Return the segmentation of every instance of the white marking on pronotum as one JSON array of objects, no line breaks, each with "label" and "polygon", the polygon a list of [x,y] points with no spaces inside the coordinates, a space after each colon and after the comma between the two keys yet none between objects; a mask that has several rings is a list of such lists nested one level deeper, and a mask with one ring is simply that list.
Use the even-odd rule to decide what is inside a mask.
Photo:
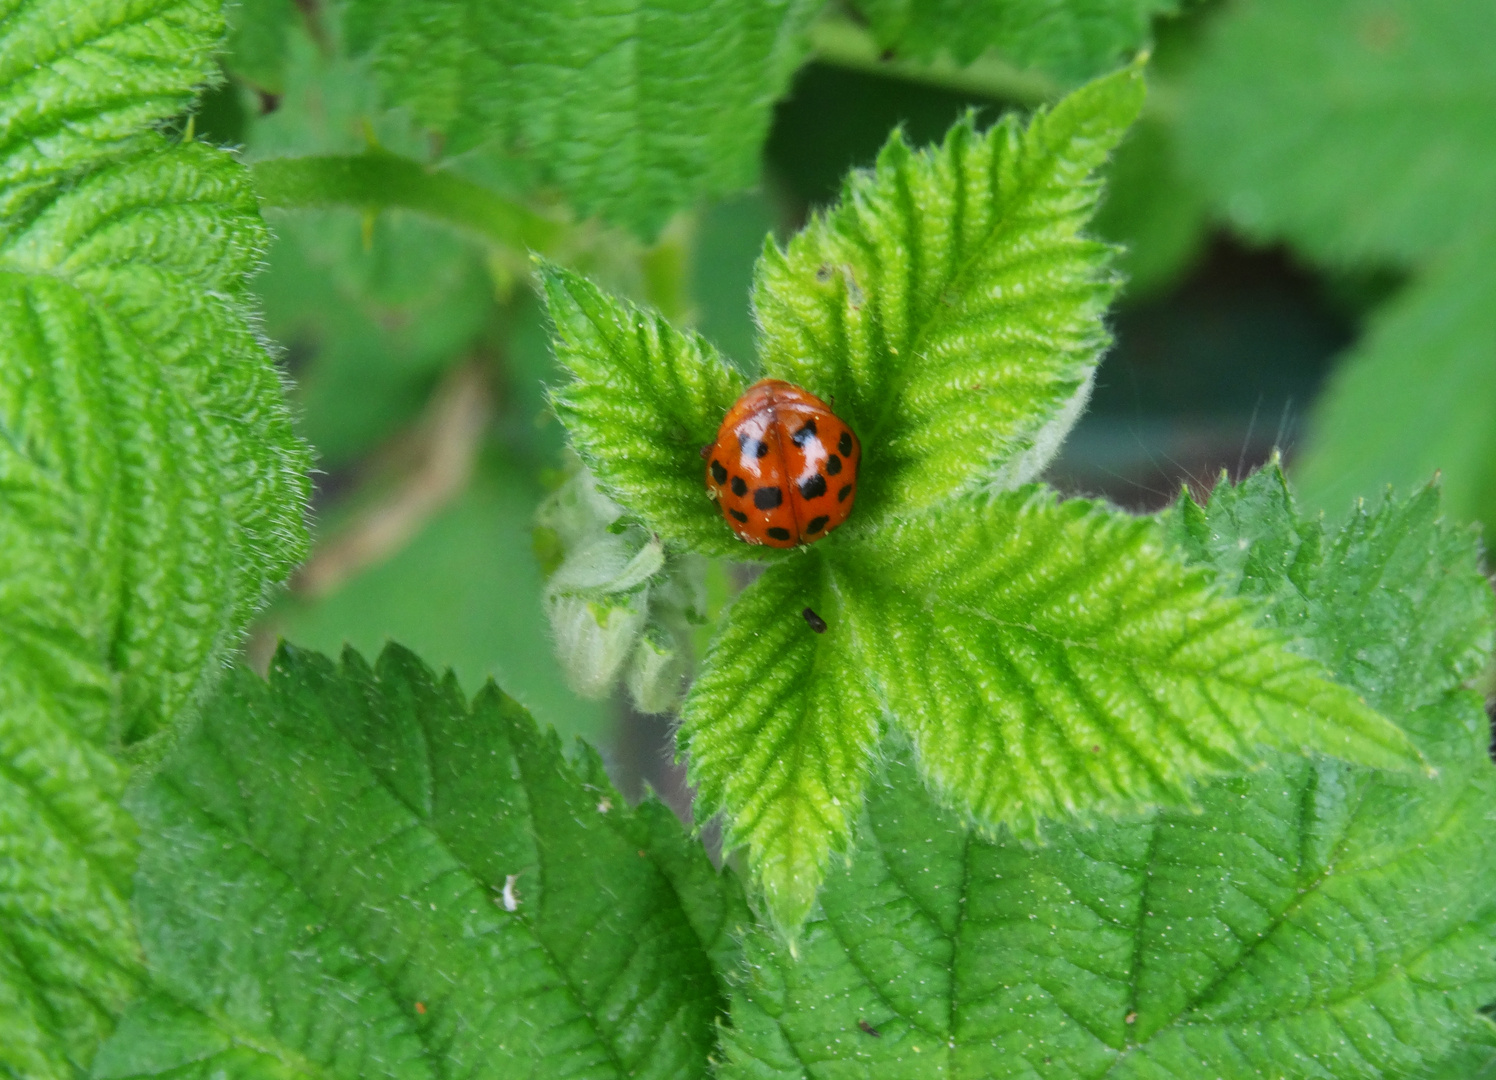
[{"label": "white marking on pronotum", "polygon": [[506,878],[501,897],[502,905],[507,912],[515,912],[520,904],[515,887],[519,874],[509,874]]}]

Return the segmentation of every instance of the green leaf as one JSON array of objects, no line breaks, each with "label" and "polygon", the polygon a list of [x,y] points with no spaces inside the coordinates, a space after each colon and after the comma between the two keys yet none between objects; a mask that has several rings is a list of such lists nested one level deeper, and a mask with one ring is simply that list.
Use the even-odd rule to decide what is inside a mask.
[{"label": "green leaf", "polygon": [[1487,725],[1477,719],[1468,729],[1447,721],[1438,709],[1449,687],[1469,685],[1483,672],[1496,645],[1496,598],[1480,569],[1480,541],[1476,529],[1456,527],[1443,518],[1440,487],[1429,485],[1405,500],[1386,497],[1373,510],[1363,505],[1327,540],[1320,519],[1301,517],[1281,469],[1275,463],[1236,486],[1219,482],[1204,508],[1186,497],[1168,518],[1169,528],[1195,559],[1215,567],[1221,584],[1268,605],[1267,622],[1292,635],[1292,647],[1338,673],[1385,715],[1396,718],[1429,758],[1439,764],[1482,756],[1490,745]]},{"label": "green leaf", "polygon": [[354,0],[349,11],[350,41],[371,54],[390,99],[409,106],[421,123],[448,137],[452,153],[486,145],[529,161],[542,182],[557,185],[583,214],[597,213],[649,235],[655,232],[673,212],[703,197],[752,185],[772,106],[804,52],[804,27],[819,5],[807,0],[715,0],[674,9],[593,1],[563,6],[497,5],[477,0]]},{"label": "green leaf", "polygon": [[1306,502],[1339,518],[1357,497],[1378,496],[1388,483],[1405,490],[1440,473],[1450,513],[1464,520],[1480,519],[1496,527],[1496,430],[1490,422],[1496,407],[1496,314],[1490,301],[1496,286],[1492,257],[1496,233],[1486,229],[1430,268],[1376,314],[1364,339],[1339,364],[1313,415],[1304,455],[1295,467],[1295,478]]},{"label": "green leaf", "polygon": [[[56,676],[56,665],[29,673],[8,647],[3,655],[5,689],[0,692],[0,900],[0,1073],[32,1080],[72,1080],[83,1073],[96,1048],[142,983],[143,968],[128,900],[134,863],[134,825],[118,804],[125,783],[124,770],[111,757],[66,727],[71,706],[98,709],[83,689],[50,693],[40,672]],[[10,625],[6,644],[30,636]],[[67,663],[74,677],[84,674],[82,665]],[[65,660],[58,648],[51,659]]]},{"label": "green leaf", "polygon": [[[1192,781],[1256,761],[1260,744],[1326,752],[1380,768],[1406,769],[1422,763],[1406,736],[1350,690],[1328,680],[1320,662],[1290,651],[1286,636],[1255,625],[1253,608],[1215,593],[1206,575],[1184,568],[1170,553],[1156,522],[1031,490],[958,502],[855,543],[825,542],[765,573],[733,606],[684,707],[682,728],[701,807],[725,812],[729,844],[745,844],[776,923],[792,933],[808,912],[830,853],[847,845],[884,718],[913,739],[921,772],[946,800],[986,825],[1007,824],[1032,835],[1044,821],[1192,802]],[[809,606],[829,625],[825,635],[813,634],[801,612]]]},{"label": "green leaf", "polygon": [[161,141],[151,126],[185,110],[198,87],[212,79],[217,69],[214,54],[223,29],[220,5],[199,0],[172,0],[152,6],[114,0],[11,0],[6,6],[0,53],[0,236],[12,236],[54,194],[57,185],[110,159],[157,148]]},{"label": "green leaf", "polygon": [[263,91],[278,94],[283,91],[288,34],[299,18],[294,0],[239,0],[224,9],[229,22],[228,52],[224,59],[226,68]]},{"label": "green leaf", "polygon": [[304,550],[305,452],[291,433],[278,374],[255,333],[245,283],[263,250],[265,231],[243,169],[228,155],[197,145],[171,145],[153,128],[183,111],[216,70],[214,55],[223,31],[220,4],[199,0],[144,4],[111,0],[16,0],[0,22],[0,431],[0,743],[0,1071],[30,1077],[79,1076],[140,980],[140,961],[128,909],[135,831],[117,803],[125,775],[104,749],[134,744],[169,725],[212,687],[249,618]]},{"label": "green leaf", "polygon": [[1491,1024],[1476,1010],[1496,997],[1496,904],[1492,904],[1496,778],[1477,733],[1488,728],[1480,699],[1461,682],[1492,637],[1492,598],[1479,577],[1471,536],[1438,525],[1436,499],[1427,493],[1360,519],[1319,548],[1271,472],[1234,490],[1220,484],[1207,508],[1185,506],[1191,520],[1172,522],[1200,558],[1216,561],[1222,583],[1269,606],[1270,620],[1303,624],[1305,645],[1339,659],[1333,674],[1445,748],[1437,779],[1380,774],[1328,759],[1274,757],[1265,769],[1203,786],[1196,811],[1165,809],[1140,822],[1102,821],[1090,829],[1056,828],[1037,849],[1002,832],[986,838],[930,803],[909,764],[896,760],[875,783],[850,865],[834,869],[794,957],[771,933],[753,934],[726,1041],[725,1078],[809,1077],[1064,1076],[1257,1078],[1471,1075],[1440,1069],[1488,1062]]},{"label": "green leaf", "polygon": [[1206,184],[1233,224],[1254,240],[1288,239],[1323,260],[1417,259],[1463,236],[1473,221],[1490,218],[1496,177],[1496,75],[1489,43],[1496,38],[1496,7],[1462,0],[1267,0],[1224,11],[1187,84],[1181,134],[1185,162]]},{"label": "green leaf", "polygon": [[[0,161],[0,203],[23,208],[0,228],[0,317],[5,324],[0,405],[17,474],[46,473],[53,505],[68,506],[93,566],[83,580],[68,582],[92,607],[91,618],[70,622],[124,678],[122,719],[109,734],[130,742],[160,728],[212,682],[249,618],[305,550],[306,451],[292,435],[279,376],[252,327],[245,282],[264,248],[265,230],[243,168],[228,155],[200,145],[171,146],[157,135],[81,145],[74,133],[128,114],[138,125],[154,111],[175,105],[201,71],[173,68],[181,90],[168,96],[161,72],[148,66],[137,80],[105,65],[97,24],[120,18],[122,5],[100,2],[66,20],[69,50],[52,49],[50,64],[83,80],[66,98],[8,130],[10,153]],[[216,5],[185,5],[115,32],[107,54],[123,65],[133,52],[169,56],[177,29],[195,26],[204,53],[217,39]],[[31,4],[9,20],[7,55],[37,54],[57,36],[30,21],[46,14],[46,4]],[[44,197],[31,151],[54,136],[74,161],[65,186],[55,169]],[[14,117],[41,88],[23,79],[6,90]],[[28,527],[12,516],[8,531]]]},{"label": "green leaf", "polygon": [[1199,813],[1164,812],[1144,824],[1106,823],[1093,830],[1060,830],[1037,851],[1008,837],[983,839],[931,805],[907,766],[893,765],[874,791],[853,863],[832,872],[821,902],[824,917],[807,925],[796,959],[771,935],[759,933],[748,941],[748,975],[735,998],[723,1078],[1102,1076],[1162,1080],[1191,1074],[1237,1080],[1421,1075],[1462,1043],[1478,1041],[1489,1023],[1475,1011],[1496,993],[1496,913],[1491,902],[1494,849],[1488,824],[1496,799],[1489,767],[1421,785],[1414,796],[1343,766],[1287,759],[1272,769],[1213,785],[1203,792]]},{"label": "green leaf", "polygon": [[850,630],[887,706],[915,742],[921,769],[937,788],[985,821],[1033,828],[1040,820],[1147,802],[1187,802],[1191,778],[1233,769],[1254,757],[1254,743],[1313,749],[1380,768],[1406,768],[1419,762],[1405,735],[1351,691],[1328,681],[1320,664],[1288,651],[1284,636],[1254,626],[1251,609],[1215,594],[1205,576],[1188,572],[1169,556],[1154,520],[1119,513],[1079,500],[1060,503],[1042,492],[1016,492],[974,507],[958,505],[910,522],[861,547],[843,570]]},{"label": "green leaf", "polygon": [[1097,361],[1110,340],[1101,318],[1119,283],[1108,269],[1113,249],[1082,235],[1101,190],[1096,174],[1138,113],[1144,94],[1142,71],[1135,66],[1087,85],[1021,127],[1012,116],[980,135],[969,117],[955,125],[940,148],[915,153],[897,133],[882,151],[874,171],[851,174],[839,205],[815,219],[782,251],[770,245],[761,260],[754,298],[766,374],[796,383],[827,400],[858,431],[864,450],[854,527],[863,528],[975,488],[1009,489],[1031,479],[1044,467],[1085,405]]},{"label": "green leaf", "polygon": [[1149,42],[1151,19],[1156,15],[1177,13],[1179,0],[1015,0],[1005,3],[974,4],[953,0],[855,0],[855,7],[864,15],[881,46],[900,55],[931,61],[947,50],[959,63],[968,64],[990,49],[1019,66],[1036,68],[1065,80],[1078,81],[1110,68]]},{"label": "green leaf", "polygon": [[[838,589],[826,561],[815,548],[771,567],[733,602],[682,709],[682,730],[689,755],[689,781],[696,786],[698,813],[708,815],[725,809],[724,846],[747,846],[750,869],[765,891],[771,918],[792,935],[811,907],[831,852],[848,844],[882,725],[874,688],[857,666],[847,623],[834,617]],[[824,636],[814,633],[803,613],[808,607],[833,624]]]},{"label": "green leaf", "polygon": [[750,551],[726,527],[717,506],[707,497],[701,449],[714,441],[723,416],[744,390],[744,378],[697,335],[678,332],[663,317],[607,296],[591,283],[563,269],[543,264],[540,271],[550,316],[554,320],[557,358],[574,378],[553,391],[553,403],[576,449],[607,492],[666,540],[703,552],[746,557]]},{"label": "green leaf", "polygon": [[412,654],[391,646],[372,670],[350,651],[338,668],[318,656],[283,650],[266,684],[242,669],[131,804],[145,831],[136,901],[157,994],[134,1008],[94,1064],[96,1078],[156,1075],[178,1068],[257,1075],[698,1077],[704,1073],[723,1002],[710,962],[744,914],[731,874],[715,875],[700,847],[688,854],[661,832],[658,810],[630,811],[589,757],[584,782],[564,760],[558,738],[541,734],[524,710],[491,686],[469,707],[450,677],[439,684]]}]

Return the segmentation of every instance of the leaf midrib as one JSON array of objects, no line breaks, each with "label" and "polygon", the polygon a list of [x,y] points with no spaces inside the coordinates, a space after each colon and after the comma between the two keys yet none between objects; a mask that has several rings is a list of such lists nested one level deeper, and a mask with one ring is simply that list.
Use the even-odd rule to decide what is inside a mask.
[{"label": "leaf midrib", "polygon": [[[402,996],[400,989],[382,963],[373,958],[363,941],[352,933],[340,920],[335,920],[321,901],[307,890],[300,876],[286,869],[272,854],[206,807],[191,800],[184,791],[177,794],[225,835],[230,835],[288,881],[310,906],[324,915],[323,924],[337,927],[340,934],[358,954],[362,968],[370,973],[392,1000],[398,1001]],[[339,736],[365,771],[366,790],[377,789],[407,811],[411,819],[407,828],[421,830],[482,897],[488,888],[468,864],[454,853],[437,830],[410,809],[408,804],[368,767],[357,750]],[[567,971],[555,958],[548,945],[535,930],[527,918],[516,920],[524,926],[533,944],[542,951],[555,975],[565,986],[572,1005],[597,1033],[595,1018],[578,995]],[[414,1032],[422,1047],[426,1061],[439,1066],[443,1059],[430,1042],[425,1027],[415,1027]],[[618,1061],[615,1049],[609,1040],[598,1038],[621,1077],[630,1074]],[[213,738],[214,751],[237,772],[240,761]],[[493,933],[501,928],[496,923]]]}]

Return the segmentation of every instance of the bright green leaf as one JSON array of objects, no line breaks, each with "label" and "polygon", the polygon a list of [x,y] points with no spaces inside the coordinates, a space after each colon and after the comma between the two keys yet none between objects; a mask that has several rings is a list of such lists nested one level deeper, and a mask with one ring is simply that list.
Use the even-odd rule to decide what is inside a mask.
[{"label": "bright green leaf", "polygon": [[1475,220],[1491,217],[1496,170],[1496,5],[1458,0],[1264,0],[1226,9],[1189,79],[1181,128],[1183,156],[1236,227],[1258,240],[1286,238],[1321,258],[1339,261],[1359,259],[1417,259],[1463,236]]},{"label": "bright green leaf", "polygon": [[908,523],[862,546],[845,563],[845,602],[862,665],[876,681],[889,710],[916,743],[921,771],[947,796],[985,821],[1034,826],[1040,820],[1149,801],[1185,802],[1194,776],[1239,768],[1258,743],[1318,750],[1378,767],[1407,768],[1419,760],[1404,734],[1347,689],[1328,681],[1320,664],[1286,650],[1284,637],[1254,626],[1250,609],[1214,594],[1206,577],[1182,569],[1166,550],[1155,522],[1078,501],[1060,503],[1040,492],[1015,492],[976,506],[959,504]]},{"label": "bright green leaf", "polygon": [[350,652],[338,668],[316,655],[282,651],[267,685],[241,670],[131,804],[145,831],[137,890],[142,932],[158,993],[133,1009],[95,1063],[96,1078],[146,1076],[191,1066],[196,1076],[219,1068],[248,1075],[700,1077],[724,1002],[710,962],[740,925],[744,910],[731,874],[715,874],[701,848],[684,852],[654,808],[631,812],[588,757],[583,780],[518,705],[491,686],[469,707],[450,678],[438,684],[411,654],[392,646],[372,670]]},{"label": "bright green leaf", "polygon": [[392,101],[409,106],[422,123],[447,136],[453,152],[486,145],[527,160],[536,167],[540,180],[557,185],[583,214],[597,213],[649,235],[674,212],[702,197],[750,186],[755,179],[772,107],[804,52],[804,27],[819,5],[807,0],[716,0],[673,8],[652,7],[636,0],[621,5],[593,0],[569,5],[512,5],[473,0],[354,0],[349,11],[350,40],[370,53]]},{"label": "bright green leaf", "polygon": [[761,932],[748,941],[749,972],[735,997],[724,1078],[956,1076],[1262,1077],[1467,1076],[1490,1061],[1491,1026],[1476,1010],[1496,997],[1495,779],[1481,737],[1488,727],[1480,699],[1461,683],[1492,638],[1492,603],[1475,565],[1471,537],[1440,526],[1431,493],[1363,517],[1320,547],[1271,472],[1235,489],[1222,484],[1207,508],[1184,506],[1172,524],[1198,557],[1216,564],[1222,584],[1269,606],[1269,622],[1301,624],[1306,648],[1336,657],[1334,675],[1444,749],[1438,779],[1378,774],[1328,759],[1276,757],[1256,773],[1215,781],[1199,790],[1198,811],[1162,810],[1147,820],[1052,830],[1037,849],[1002,833],[986,839],[931,804],[907,763],[894,762],[874,785],[851,864],[833,870],[794,960],[775,936]]},{"label": "bright green leaf", "polygon": [[[228,155],[200,145],[171,146],[158,136],[99,145],[75,142],[92,108],[103,131],[125,112],[141,123],[149,111],[176,105],[156,67],[143,71],[133,110],[123,106],[116,74],[102,64],[89,24],[122,14],[123,5],[101,1],[61,21],[75,36],[67,53],[48,51],[58,70],[88,69],[73,112],[61,101],[9,129],[11,152],[0,164],[1,200],[14,207],[25,191],[25,213],[7,219],[0,233],[0,307],[6,327],[0,405],[12,450],[59,488],[48,497],[70,507],[93,564],[86,578],[70,583],[96,607],[90,620],[76,627],[123,674],[123,720],[112,735],[133,741],[160,728],[212,682],[249,618],[304,551],[305,452],[291,432],[277,372],[252,328],[245,284],[264,247],[265,230],[243,168]],[[183,5],[134,24],[137,37],[113,47],[120,64],[134,52],[170,56],[158,35],[194,26],[206,50],[217,40],[216,5]],[[49,124],[84,172],[41,192],[32,149],[48,140]],[[48,5],[32,4],[7,22],[7,56],[37,51],[57,35],[30,24]],[[16,104],[40,90],[23,80],[8,87],[6,99]],[[173,68],[183,93],[202,72]]]},{"label": "bright green leaf", "polygon": [[574,378],[554,391],[553,402],[578,452],[606,490],[662,538],[698,551],[746,557],[750,549],[732,537],[716,505],[707,496],[701,448],[714,441],[723,416],[744,390],[744,378],[697,335],[678,332],[664,318],[608,296],[591,283],[558,267],[542,266],[543,285],[555,331],[557,358]]},{"label": "bright green leaf", "polygon": [[1036,68],[1065,80],[1082,80],[1114,65],[1149,42],[1152,17],[1177,12],[1179,0],[1011,0],[1001,3],[972,3],[961,0],[855,0],[854,5],[866,18],[880,45],[902,56],[929,61],[948,51],[958,62],[966,65],[990,49],[1018,66]]},{"label": "bright green leaf", "polygon": [[12,236],[41,205],[51,200],[56,185],[107,160],[159,147],[153,125],[186,109],[198,87],[212,79],[217,69],[214,54],[223,29],[220,5],[202,0],[170,0],[155,4],[110,0],[8,0],[0,30],[0,196],[0,237]]},{"label": "bright green leaf", "polygon": [[1389,483],[1401,489],[1426,482],[1439,472],[1450,512],[1463,520],[1481,519],[1496,527],[1496,333],[1496,271],[1492,243],[1477,234],[1426,273],[1375,315],[1365,338],[1340,363],[1314,413],[1303,458],[1296,464],[1295,478],[1306,502],[1339,518],[1356,497],[1378,497]]},{"label": "bright green leaf", "polygon": [[145,4],[114,0],[15,0],[0,20],[0,431],[0,580],[0,912],[0,1071],[30,1077],[78,1076],[139,982],[140,964],[128,908],[134,829],[117,803],[125,776],[103,749],[132,744],[167,726],[209,690],[249,619],[303,551],[306,455],[290,430],[278,374],[255,333],[245,283],[264,247],[265,230],[243,168],[227,155],[199,145],[170,145],[154,128],[188,107],[196,89],[214,76],[223,26],[219,4],[198,0]]},{"label": "bright green leaf", "polygon": [[[140,989],[143,970],[128,900],[134,863],[134,825],[118,804],[125,782],[124,769],[103,751],[67,729],[68,709],[87,698],[87,693],[48,693],[7,648],[3,656],[4,688],[0,690],[0,1074],[36,1080],[71,1080],[80,1075],[121,1011]],[[9,623],[6,639],[27,637]],[[76,678],[82,665],[67,663]]]},{"label": "bright green leaf", "polygon": [[[682,709],[682,730],[690,757],[690,779],[704,814],[725,810],[725,845],[747,845],[750,868],[766,892],[770,914],[791,935],[811,908],[830,854],[848,843],[880,732],[880,710],[873,688],[855,662],[847,624],[836,617],[837,587],[819,550],[811,550],[771,567],[733,602]],[[808,607],[832,624],[826,634],[815,634],[803,613]]]},{"label": "bright green leaf", "polygon": [[[1115,813],[1152,803],[1187,804],[1199,776],[1243,769],[1263,744],[1325,752],[1378,767],[1406,769],[1422,763],[1406,736],[1349,689],[1328,680],[1319,661],[1291,652],[1287,637],[1255,625],[1253,609],[1216,593],[1205,574],[1182,567],[1168,549],[1156,522],[1031,490],[955,503],[853,544],[829,541],[769,570],[733,606],[683,710],[683,731],[699,798],[707,812],[725,811],[728,843],[745,845],[776,922],[792,932],[809,909],[829,855],[847,843],[884,719],[912,738],[922,773],[947,801],[989,825],[1006,824],[1032,835],[1044,820]],[[829,625],[825,635],[813,634],[802,613],[808,606]]]},{"label": "bright green leaf", "polygon": [[1101,318],[1119,283],[1108,269],[1113,250],[1083,236],[1101,187],[1095,175],[1137,115],[1144,93],[1142,71],[1135,66],[1088,85],[1022,126],[1012,116],[980,135],[969,117],[955,125],[940,148],[915,153],[897,133],[881,152],[875,170],[851,175],[839,205],[813,220],[782,252],[770,245],[761,260],[755,298],[765,373],[803,386],[830,402],[858,433],[864,449],[855,526],[866,526],[975,488],[1011,488],[1033,478],[1049,460],[1087,401],[1096,364],[1109,339]]}]

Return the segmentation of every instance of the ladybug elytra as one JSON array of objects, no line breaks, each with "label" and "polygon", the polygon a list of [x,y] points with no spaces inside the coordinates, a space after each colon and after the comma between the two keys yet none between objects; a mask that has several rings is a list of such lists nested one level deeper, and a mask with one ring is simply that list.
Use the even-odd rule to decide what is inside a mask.
[{"label": "ladybug elytra", "polygon": [[845,521],[853,506],[861,445],[852,430],[819,398],[788,382],[766,378],[750,387],[729,410],[707,454],[707,487],[733,531],[747,543],[787,548],[818,540]]}]

